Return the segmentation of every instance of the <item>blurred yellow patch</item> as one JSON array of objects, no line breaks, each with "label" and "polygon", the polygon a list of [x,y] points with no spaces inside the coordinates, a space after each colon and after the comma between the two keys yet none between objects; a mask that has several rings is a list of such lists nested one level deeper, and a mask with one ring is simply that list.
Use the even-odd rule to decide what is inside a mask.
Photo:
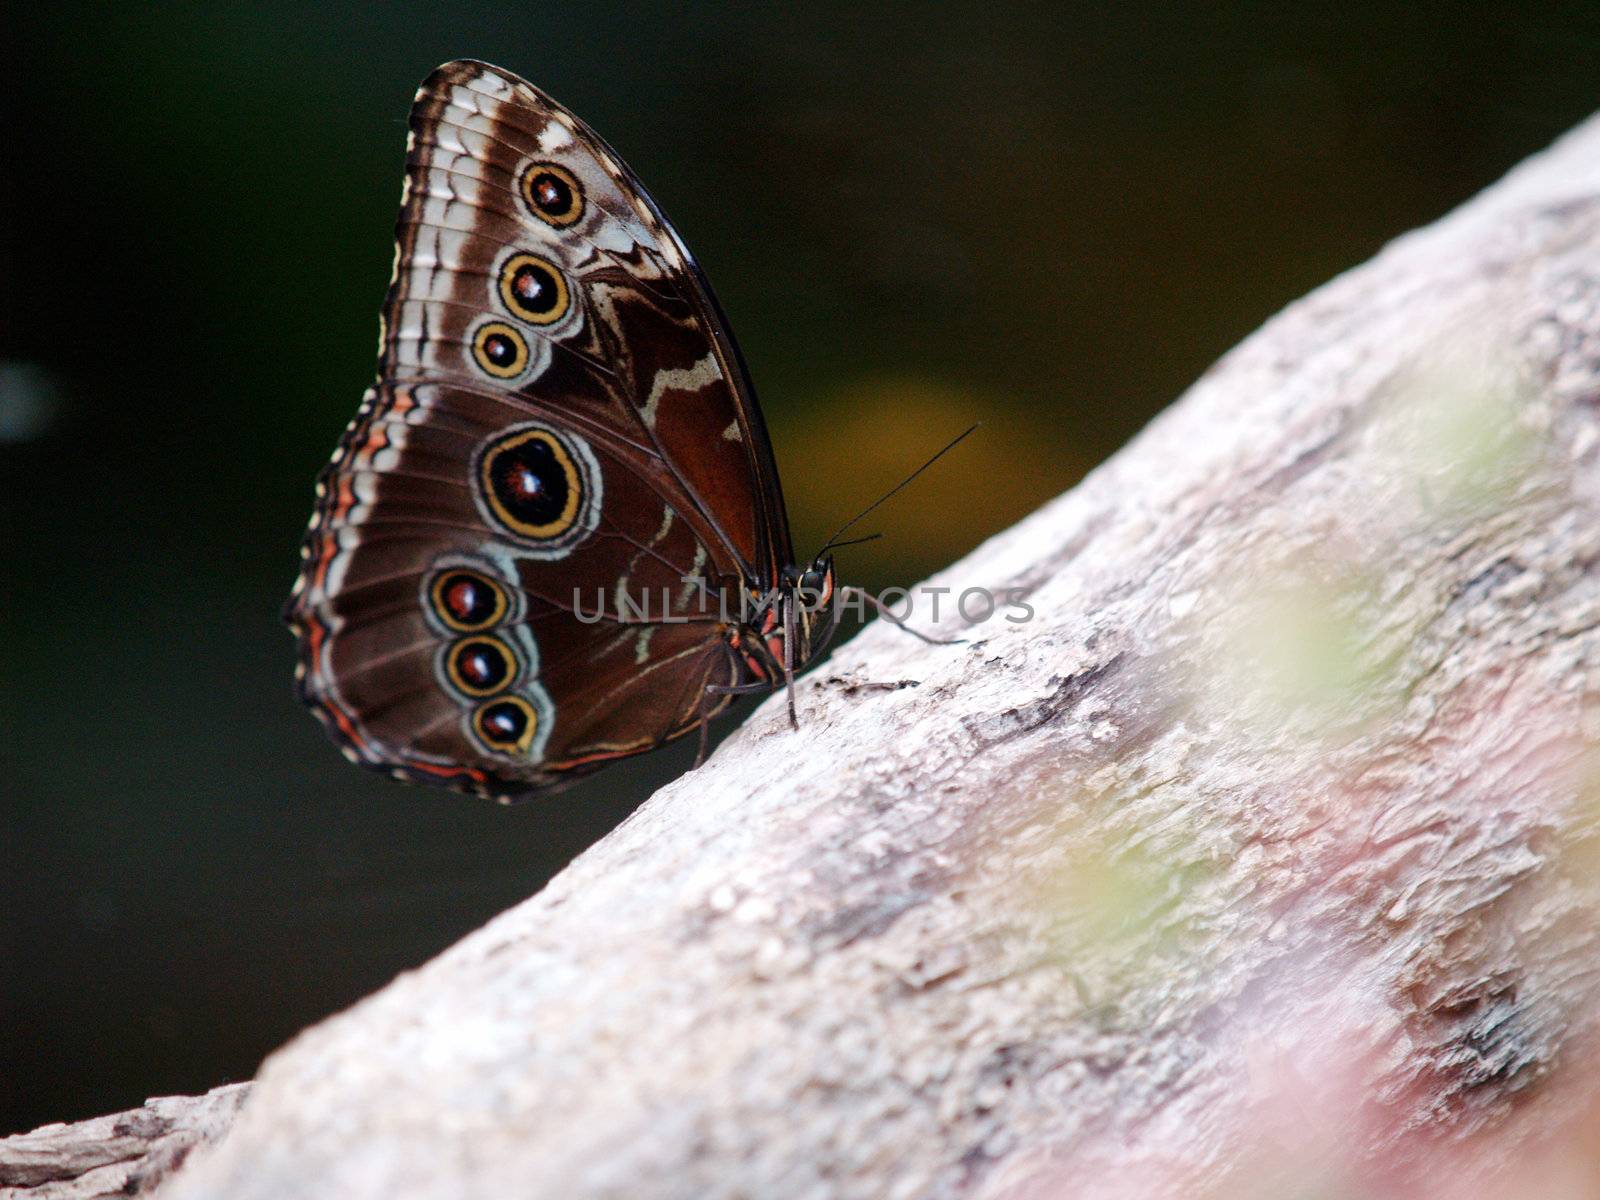
[{"label": "blurred yellow patch", "polygon": [[1424,361],[1397,376],[1378,400],[1356,468],[1363,489],[1353,523],[1361,537],[1344,546],[1324,545],[1313,555],[1263,545],[1251,567],[1207,591],[1190,613],[1199,639],[1193,690],[1217,717],[1272,739],[1285,732],[1308,739],[1350,734],[1404,698],[1401,677],[1409,651],[1442,602],[1424,589],[1396,587],[1395,578],[1409,574],[1401,549],[1487,524],[1538,481],[1545,412],[1529,398],[1514,357],[1488,332],[1478,340],[1437,347]]},{"label": "blurred yellow patch", "polygon": [[1085,1003],[1103,1004],[1127,997],[1128,990],[1161,971],[1160,964],[1196,945],[1190,914],[1198,910],[1192,893],[1212,880],[1214,872],[1192,852],[1162,849],[1149,840],[1124,845],[1104,830],[1063,830],[1061,840],[1071,847],[1038,888],[1034,900],[1047,926],[1053,954],[1076,977]]},{"label": "blurred yellow patch", "polygon": [[1497,352],[1492,338],[1478,348],[1452,348],[1398,381],[1394,400],[1376,424],[1376,444],[1382,472],[1414,480],[1415,497],[1429,510],[1472,515],[1499,508],[1518,493],[1537,465],[1542,411],[1530,403],[1526,384],[1517,373],[1512,355]]},{"label": "blurred yellow patch", "polygon": [[969,425],[982,421],[983,427],[852,533],[884,532],[883,542],[872,548],[872,559],[897,571],[919,575],[938,568],[1071,486],[1092,464],[1072,453],[1049,412],[1033,411],[932,378],[893,375],[857,379],[827,391],[792,413],[775,437],[798,553],[803,556],[821,544],[831,530],[888,490]]},{"label": "blurred yellow patch", "polygon": [[1208,673],[1215,672],[1214,691],[1234,713],[1250,713],[1274,725],[1292,712],[1304,715],[1320,726],[1342,725],[1368,717],[1376,695],[1394,668],[1393,658],[1374,643],[1376,597],[1357,574],[1336,581],[1286,570],[1275,577],[1268,573],[1251,582],[1254,590],[1235,596],[1220,618],[1222,652],[1208,663]]},{"label": "blurred yellow patch", "polygon": [[1573,798],[1567,819],[1560,828],[1557,845],[1561,868],[1588,893],[1591,907],[1600,901],[1600,835],[1600,746],[1594,743],[1592,730],[1582,730],[1586,744],[1572,772]]}]

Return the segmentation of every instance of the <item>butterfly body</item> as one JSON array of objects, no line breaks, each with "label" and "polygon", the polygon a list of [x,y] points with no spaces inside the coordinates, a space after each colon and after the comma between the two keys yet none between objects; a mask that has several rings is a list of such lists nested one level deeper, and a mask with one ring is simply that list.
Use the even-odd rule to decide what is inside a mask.
[{"label": "butterfly body", "polygon": [[832,634],[832,561],[796,566],[774,458],[748,376],[709,286],[670,225],[625,165],[579,120],[521,79],[479,62],[447,63],[425,81],[412,109],[394,276],[384,308],[378,377],[323,473],[287,618],[300,641],[299,692],[351,759],[402,777],[507,799],[555,790],[612,760],[647,751],[700,728],[742,691],[786,685]]}]

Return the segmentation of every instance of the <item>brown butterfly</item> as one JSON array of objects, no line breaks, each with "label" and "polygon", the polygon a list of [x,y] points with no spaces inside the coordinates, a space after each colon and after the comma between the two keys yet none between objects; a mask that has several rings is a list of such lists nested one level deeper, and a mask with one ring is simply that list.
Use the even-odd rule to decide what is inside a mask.
[{"label": "brown butterfly", "polygon": [[796,566],[774,457],[744,365],[703,274],[635,176],[585,124],[525,81],[485,63],[457,60],[433,72],[413,104],[394,273],[383,312],[378,377],[323,473],[286,619],[299,638],[298,690],[351,760],[410,779],[506,799],[555,789],[614,760],[652,750],[705,724],[739,693],[791,684],[794,673],[820,651],[834,628],[835,577],[828,547],[806,567]]}]

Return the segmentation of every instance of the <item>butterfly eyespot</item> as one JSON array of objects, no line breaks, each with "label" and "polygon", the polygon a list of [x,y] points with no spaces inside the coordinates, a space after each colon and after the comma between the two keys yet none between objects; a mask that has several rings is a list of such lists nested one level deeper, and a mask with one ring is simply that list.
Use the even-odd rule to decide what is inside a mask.
[{"label": "butterfly eyespot", "polygon": [[523,538],[538,541],[557,540],[572,531],[585,501],[584,474],[565,440],[550,430],[537,427],[518,430],[491,443],[480,458],[477,475],[480,495],[495,523]]},{"label": "butterfly eyespot", "polygon": [[530,165],[524,172],[521,182],[521,192],[525,202],[536,217],[557,227],[570,226],[581,217],[584,207],[583,190],[577,179],[568,171],[552,163],[541,162]]},{"label": "butterfly eyespot", "polygon": [[557,321],[567,312],[570,302],[570,293],[562,273],[550,262],[532,254],[519,253],[511,256],[502,267],[499,282],[500,295],[507,309],[514,315],[533,324],[546,325]]},{"label": "butterfly eyespot", "polygon": [[528,345],[522,334],[505,322],[489,322],[479,327],[472,339],[473,356],[482,369],[495,378],[510,379],[522,373],[529,361]]},{"label": "butterfly eyespot", "polygon": [[477,632],[492,627],[503,619],[511,604],[504,588],[497,582],[476,572],[463,569],[452,569],[440,573],[432,580],[428,592],[430,607],[441,623],[450,629],[462,632]]},{"label": "butterfly eyespot", "polygon": [[502,690],[513,681],[517,672],[516,659],[510,650],[496,638],[479,637],[466,639],[457,643],[447,652],[446,663],[449,678],[458,690],[469,696],[478,697],[492,695]]},{"label": "butterfly eyespot", "polygon": [[533,707],[519,696],[506,696],[480,705],[472,714],[471,725],[478,738],[491,750],[509,754],[525,753],[532,742],[538,725],[538,718]]}]

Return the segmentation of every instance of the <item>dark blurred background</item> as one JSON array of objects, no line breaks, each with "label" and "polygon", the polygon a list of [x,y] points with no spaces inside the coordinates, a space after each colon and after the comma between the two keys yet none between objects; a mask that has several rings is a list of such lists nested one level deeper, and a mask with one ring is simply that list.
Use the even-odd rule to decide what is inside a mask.
[{"label": "dark blurred background", "polygon": [[802,550],[973,419],[984,431],[882,514],[886,539],[846,553],[844,570],[869,586],[914,582],[1063,489],[1129,437],[1220,354],[1287,302],[1463,200],[1600,105],[1600,16],[1593,5],[1226,3],[1211,5],[985,3],[964,15],[922,4],[619,6],[465,3],[410,7],[274,1],[194,6],[24,7],[9,17],[0,316],[0,467],[6,483],[2,926],[0,930],[0,1134],[251,1076],[264,1053],[526,896],[692,758],[692,747],[615,768],[556,800],[512,810],[392,783],[347,766],[291,696],[292,641],[279,623],[316,474],[371,376],[412,90],[435,64],[479,56],[523,74],[585,116],[648,182],[716,283],[762,390]]}]

